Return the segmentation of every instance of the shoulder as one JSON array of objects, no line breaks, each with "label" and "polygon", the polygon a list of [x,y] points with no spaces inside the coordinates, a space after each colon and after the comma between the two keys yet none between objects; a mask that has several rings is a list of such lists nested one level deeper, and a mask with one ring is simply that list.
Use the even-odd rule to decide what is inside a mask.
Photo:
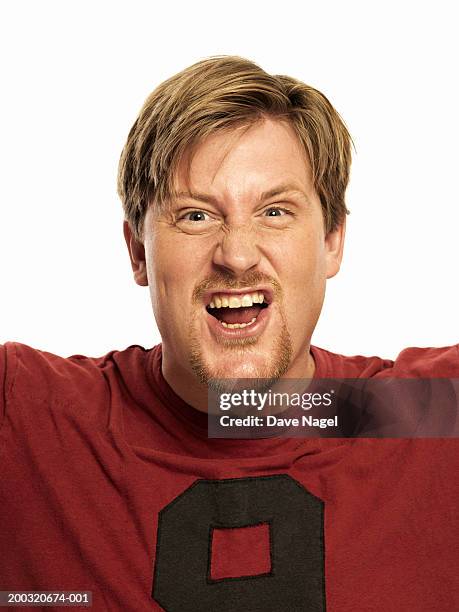
[{"label": "shoulder", "polygon": [[14,342],[8,342],[4,345],[5,377],[7,395],[18,393],[36,396],[45,395],[50,389],[50,384],[53,390],[65,385],[67,388],[73,384],[79,388],[85,389],[86,385],[93,385],[99,377],[105,362],[109,360],[112,353],[96,358],[79,355],[73,355],[65,357],[43,350],[31,347],[25,344]]},{"label": "shoulder", "polygon": [[393,367],[394,361],[375,356],[363,356],[361,355],[347,356],[332,352],[328,350],[313,346],[311,346],[311,350],[316,366],[316,377],[321,378],[368,378]]},{"label": "shoulder", "polygon": [[36,403],[58,402],[60,405],[73,404],[76,400],[101,398],[110,392],[110,388],[118,379],[122,378],[125,370],[132,371],[148,352],[142,347],[134,345],[122,350],[113,350],[100,357],[91,357],[77,354],[65,357],[15,342],[8,342],[0,346],[0,384],[2,384],[2,393],[0,397],[0,418],[4,415],[6,405],[15,401],[26,401]]},{"label": "shoulder", "polygon": [[455,344],[447,347],[428,347],[424,348],[416,347],[405,348],[398,356],[394,364],[394,375],[433,378],[431,377],[446,378],[455,378],[459,377],[459,344]]},{"label": "shoulder", "polygon": [[446,377],[454,378],[459,377],[459,344],[443,347],[412,347],[404,349],[394,360],[373,356],[346,356],[313,346],[311,346],[311,352],[315,360],[317,377],[356,378],[391,377],[437,377],[441,378]]}]

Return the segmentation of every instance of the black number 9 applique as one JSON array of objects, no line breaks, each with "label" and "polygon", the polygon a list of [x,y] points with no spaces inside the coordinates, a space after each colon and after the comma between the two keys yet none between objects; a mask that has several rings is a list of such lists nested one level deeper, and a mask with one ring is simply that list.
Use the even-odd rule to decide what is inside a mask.
[{"label": "black number 9 applique", "polygon": [[[309,492],[298,482],[287,474],[280,475],[214,480],[198,480],[159,512],[156,554],[152,592],[152,597],[167,612],[297,612],[325,612],[324,502]],[[240,560],[231,565],[231,555]]]}]

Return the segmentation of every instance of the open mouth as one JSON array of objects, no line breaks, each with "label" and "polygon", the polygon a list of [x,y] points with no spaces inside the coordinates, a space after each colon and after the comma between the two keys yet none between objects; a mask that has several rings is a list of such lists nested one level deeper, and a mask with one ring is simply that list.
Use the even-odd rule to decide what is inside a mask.
[{"label": "open mouth", "polygon": [[269,307],[269,302],[263,291],[253,291],[245,293],[219,293],[213,294],[210,298],[210,302],[206,307],[207,312],[219,321],[223,327],[234,329],[239,329],[251,326],[256,322],[257,318],[262,311]]}]

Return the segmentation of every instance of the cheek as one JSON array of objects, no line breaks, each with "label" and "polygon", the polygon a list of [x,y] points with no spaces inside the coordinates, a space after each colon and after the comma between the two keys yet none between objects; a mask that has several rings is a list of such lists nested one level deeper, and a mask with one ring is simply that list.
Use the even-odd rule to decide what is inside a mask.
[{"label": "cheek", "polygon": [[285,267],[281,280],[281,284],[284,291],[285,307],[292,321],[301,324],[315,314],[322,304],[325,290],[326,268],[325,251],[318,235],[312,233],[303,235],[301,243],[291,244],[284,251],[283,259]]},{"label": "cheek", "polygon": [[293,236],[282,244],[278,246],[277,253],[277,260],[282,262],[285,268],[285,272],[294,281],[299,283],[299,287],[313,285],[325,275],[326,270],[325,251],[323,242],[319,233],[311,230],[303,232],[297,236]]},{"label": "cheek", "polygon": [[149,240],[147,252],[147,268],[151,299],[156,318],[163,320],[166,324],[170,325],[172,321],[185,325],[186,321],[185,313],[189,312],[193,291],[200,278],[204,267],[203,262],[200,257],[200,250],[190,241],[178,241],[176,236],[168,236],[159,231]]},{"label": "cheek", "polygon": [[166,317],[168,312],[174,311],[173,297],[177,295],[177,285],[183,276],[184,272],[181,266],[175,250],[168,245],[166,241],[159,233],[150,239],[146,250],[148,279],[152,304],[155,315],[157,319]]}]

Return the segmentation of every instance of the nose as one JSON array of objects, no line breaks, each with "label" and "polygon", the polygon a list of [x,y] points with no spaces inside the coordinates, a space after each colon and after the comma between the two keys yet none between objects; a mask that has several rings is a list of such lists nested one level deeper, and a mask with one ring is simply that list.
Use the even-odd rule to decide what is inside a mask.
[{"label": "nose", "polygon": [[261,254],[257,244],[255,233],[246,225],[239,225],[236,227],[226,228],[222,234],[214,252],[213,263],[217,268],[222,269],[236,277],[240,277],[248,271],[256,268],[260,262]]}]

